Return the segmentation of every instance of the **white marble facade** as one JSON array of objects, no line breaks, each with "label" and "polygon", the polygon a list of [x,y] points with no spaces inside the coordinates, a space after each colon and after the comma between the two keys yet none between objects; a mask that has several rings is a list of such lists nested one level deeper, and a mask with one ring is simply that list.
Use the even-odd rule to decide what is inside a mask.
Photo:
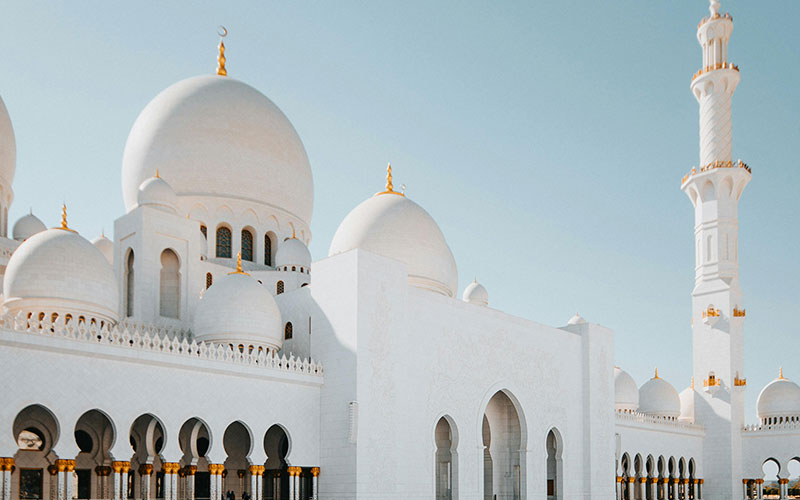
[{"label": "white marble facade", "polygon": [[738,278],[737,203],[752,173],[744,163],[731,161],[731,102],[740,74],[726,54],[734,23],[715,1],[697,29],[704,61],[690,88],[700,105],[701,161],[681,182],[695,210],[697,271],[693,292],[693,383],[681,392],[657,375],[641,386],[614,364],[613,331],[575,316],[562,326],[547,326],[491,308],[487,289],[473,281],[459,294],[458,271],[442,230],[424,208],[393,188],[390,166],[384,188],[355,207],[338,228],[327,257],[313,261],[308,249],[313,202],[312,172],[303,144],[287,116],[257,89],[224,74],[195,77],[173,84],[152,100],[136,120],[125,147],[122,174],[126,212],[115,220],[113,240],[102,236],[90,241],[70,228],[65,209],[60,226],[49,229],[31,212],[8,229],[7,210],[13,199],[16,146],[11,119],[0,99],[0,269],[3,275],[0,358],[5,379],[0,416],[0,500],[97,498],[190,500],[250,496],[257,500],[434,498],[438,500],[591,499],[652,500],[762,498],[764,461],[778,463],[781,498],[789,496],[788,464],[800,454],[800,388],[781,374],[759,396],[758,424],[748,424],[742,402],[745,385],[742,341],[746,311]]}]

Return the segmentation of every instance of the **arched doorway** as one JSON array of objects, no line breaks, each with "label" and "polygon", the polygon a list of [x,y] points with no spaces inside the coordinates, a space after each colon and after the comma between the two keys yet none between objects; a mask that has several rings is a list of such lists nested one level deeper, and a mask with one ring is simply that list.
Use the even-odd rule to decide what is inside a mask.
[{"label": "arched doorway", "polygon": [[268,459],[265,463],[264,484],[263,486],[264,498],[268,500],[289,500],[289,485],[288,464],[286,460],[290,449],[290,440],[288,435],[282,426],[275,424],[270,427],[265,434],[264,441],[264,449]]},{"label": "arched doorway", "polygon": [[36,404],[27,407],[20,411],[14,421],[12,429],[18,449],[14,456],[15,464],[15,469],[12,473],[11,486],[11,498],[16,498],[32,500],[51,498],[58,485],[57,469],[53,466],[58,458],[52,450],[59,438],[59,426],[57,420],[51,411],[43,406]]},{"label": "arched doorway", "polygon": [[123,493],[126,488],[128,498],[164,498],[164,475],[160,453],[164,446],[165,440],[164,428],[159,419],[150,414],[143,414],[134,421],[131,427],[129,439],[134,453],[130,461],[131,465],[127,478],[123,477]]},{"label": "arched doorway", "polygon": [[546,440],[547,464],[547,496],[548,500],[562,500],[563,496],[562,465],[562,446],[560,433],[554,428],[548,432]]},{"label": "arched doorway", "polygon": [[438,500],[452,500],[457,499],[457,442],[454,425],[449,417],[443,416],[438,420],[435,430],[435,443],[436,447],[435,460],[435,498]]},{"label": "arched doorway", "polygon": [[241,498],[244,491],[253,497],[253,492],[249,491],[250,483],[247,478],[250,453],[252,449],[252,439],[250,430],[239,420],[228,425],[223,437],[223,446],[227,455],[224,465],[226,473],[223,477],[223,491],[218,493],[224,497],[226,492],[232,491],[236,498]]},{"label": "arched doorway", "polygon": [[487,446],[491,461],[491,491],[487,487],[486,480],[489,473],[486,467],[487,463],[484,459],[484,495],[487,500],[517,500],[522,499],[523,471],[523,426],[516,406],[505,391],[498,391],[490,400],[484,413],[484,443],[489,442]]},{"label": "arched doorway", "polygon": [[114,442],[115,434],[113,424],[106,414],[96,409],[84,413],[77,421],[74,432],[74,438],[80,451],[76,457],[75,471],[76,479],[76,487],[74,492],[77,499],[104,498],[110,489],[109,479],[111,470],[109,466],[111,459],[109,451]]},{"label": "arched doorway", "polygon": [[182,462],[184,466],[184,474],[179,489],[184,492],[184,497],[199,500],[209,500],[211,496],[211,479],[208,467],[209,462],[206,456],[211,444],[211,437],[208,426],[198,418],[194,417],[186,421],[182,426],[179,432],[179,443],[182,453]]}]

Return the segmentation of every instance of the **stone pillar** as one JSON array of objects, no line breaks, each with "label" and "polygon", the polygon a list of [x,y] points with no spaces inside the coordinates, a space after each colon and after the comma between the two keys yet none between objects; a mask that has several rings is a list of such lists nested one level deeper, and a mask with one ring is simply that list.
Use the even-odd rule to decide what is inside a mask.
[{"label": "stone pillar", "polygon": [[628,494],[628,498],[632,500],[635,498],[634,493],[635,478],[631,477],[630,476],[627,480],[627,484],[626,486]]},{"label": "stone pillar", "polygon": [[140,481],[140,486],[139,491],[141,500],[150,500],[151,496],[151,480],[153,469],[153,464],[143,464],[139,466],[138,470]]},{"label": "stone pillar", "polygon": [[673,478],[671,481],[671,488],[673,499],[678,499],[678,484],[680,480],[677,478]]},{"label": "stone pillar", "polygon": [[130,461],[125,461],[127,462],[122,462],[123,464],[121,472],[121,499],[128,499],[129,481],[129,474],[131,466]]},{"label": "stone pillar", "polygon": [[58,470],[55,465],[50,465],[47,469],[50,476],[50,500],[57,500],[58,482],[57,476]]},{"label": "stone pillar", "polygon": [[757,498],[758,500],[762,500],[763,498],[763,486],[764,480],[762,479],[758,479],[756,480],[757,488]]},{"label": "stone pillar", "polygon": [[318,478],[320,471],[320,467],[314,467],[311,469],[312,477],[312,500],[318,500]]},{"label": "stone pillar", "polygon": [[622,490],[621,486],[623,479],[621,476],[616,476],[616,499],[618,500],[622,500]]},{"label": "stone pillar", "polygon": [[11,500],[11,472],[15,465],[14,458],[10,457],[0,458],[0,500]]},{"label": "stone pillar", "polygon": [[788,478],[779,478],[779,495],[780,500],[786,500],[788,497]]},{"label": "stone pillar", "polygon": [[274,478],[273,485],[273,499],[279,500],[281,493],[280,488],[280,484],[281,472],[276,470],[273,474]]},{"label": "stone pillar", "polygon": [[180,468],[179,462],[162,462],[162,470],[164,474],[163,480],[164,500],[177,500],[177,473]]},{"label": "stone pillar", "polygon": [[113,488],[111,498],[113,500],[122,500],[121,491],[121,476],[122,464],[126,462],[117,461],[113,461],[111,466],[113,474]]},{"label": "stone pillar", "polygon": [[177,473],[178,479],[178,492],[177,496],[178,500],[185,500],[186,490],[186,478],[187,474],[186,472],[186,468],[179,468]]},{"label": "stone pillar", "polygon": [[65,495],[67,500],[72,500],[75,496],[74,488],[75,464],[75,460],[66,460],[65,481]]},{"label": "stone pillar", "polygon": [[209,464],[208,468],[210,475],[210,479],[211,485],[210,490],[211,496],[211,500],[219,500],[223,497],[224,493],[222,485],[222,480],[225,470],[223,464]]},{"label": "stone pillar", "polygon": [[96,476],[96,491],[95,498],[107,498],[107,479],[110,473],[110,468],[106,466],[98,466],[94,469]]},{"label": "stone pillar", "polygon": [[698,479],[698,490],[697,498],[698,500],[702,500],[703,496],[703,489],[704,479],[700,478],[701,479]]},{"label": "stone pillar", "polygon": [[184,468],[186,476],[185,481],[184,500],[195,500],[195,475],[197,470],[197,466],[191,465]]},{"label": "stone pillar", "polygon": [[264,466],[254,465],[249,466],[250,480],[250,494],[254,500],[262,500],[262,493],[263,475],[265,468]]},{"label": "stone pillar", "polygon": [[288,468],[289,476],[289,500],[299,500],[299,480],[302,469],[299,467],[294,466]]},{"label": "stone pillar", "polygon": [[689,499],[690,480],[689,478],[685,478],[682,480],[683,484],[683,498],[687,500]]},{"label": "stone pillar", "polygon": [[[743,490],[743,494],[742,499],[745,500],[749,500],[748,498],[748,494],[747,487],[748,479],[744,478],[746,479],[742,479]],[[696,479],[695,482],[696,484]]]}]

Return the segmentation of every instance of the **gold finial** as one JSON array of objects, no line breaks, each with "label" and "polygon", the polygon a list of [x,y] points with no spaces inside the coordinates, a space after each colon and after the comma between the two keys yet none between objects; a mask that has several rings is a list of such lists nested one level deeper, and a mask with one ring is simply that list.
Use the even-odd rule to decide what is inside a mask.
[{"label": "gold finial", "polygon": [[160,177],[159,169],[157,168],[155,177],[157,178],[161,178]]},{"label": "gold finial", "polygon": [[67,226],[67,214],[66,205],[62,203],[62,214],[61,225],[56,229],[68,230],[66,231],[77,232]]},{"label": "gold finial", "polygon": [[226,28],[223,26],[218,26],[218,34],[220,37],[220,41],[218,47],[219,52],[218,57],[218,64],[216,74],[222,76],[227,76],[227,72],[225,66],[226,59],[224,54],[225,52],[225,48],[224,43],[222,39],[227,36],[228,33]]},{"label": "gold finial", "polygon": [[695,380],[693,376],[692,375],[691,382],[691,389],[694,389],[695,387]]},{"label": "gold finial", "polygon": [[229,275],[234,274],[239,274],[248,275],[249,277],[249,273],[243,272],[242,267],[241,251],[240,253],[237,253],[237,261],[236,270],[233,272],[228,273]]},{"label": "gold finial", "polygon": [[655,379],[659,379],[658,370],[656,366],[655,371],[655,373],[653,378]]},{"label": "gold finial", "polygon": [[783,374],[782,365],[779,369],[779,377],[777,377],[781,380],[784,380],[785,378]]},{"label": "gold finial", "polygon": [[294,226],[292,226],[292,239],[296,239],[296,235]]},{"label": "gold finial", "polygon": [[400,192],[393,191],[392,174],[392,167],[390,162],[387,168],[387,175],[386,180],[385,191],[377,193],[375,195],[386,194],[393,194],[397,195],[404,196],[404,193]]}]

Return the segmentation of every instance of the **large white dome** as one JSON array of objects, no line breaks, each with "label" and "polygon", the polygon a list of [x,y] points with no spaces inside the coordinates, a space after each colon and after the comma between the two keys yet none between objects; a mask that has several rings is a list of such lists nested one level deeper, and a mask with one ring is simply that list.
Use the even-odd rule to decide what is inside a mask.
[{"label": "large white dome", "polygon": [[105,256],[90,242],[75,232],[58,228],[53,228],[34,235],[23,242],[11,256],[3,282],[4,304],[12,314],[22,313],[71,314],[75,317],[81,315],[102,320],[117,321],[118,291],[115,275]]},{"label": "large white dome", "polygon": [[410,284],[433,291],[452,297],[457,289],[457,271],[454,258],[439,227],[434,220],[423,208],[399,193],[390,192],[376,195],[361,203],[348,214],[338,228],[330,245],[329,256],[358,248],[406,263]]},{"label": "large white dome", "polygon": [[793,416],[800,416],[800,387],[795,383],[788,379],[784,378],[781,370],[780,376],[765,386],[759,394],[757,402],[757,412],[759,419],[774,418]]},{"label": "large white dome", "polygon": [[647,414],[665,417],[676,418],[680,416],[680,399],[678,394],[674,387],[656,375],[642,386],[639,390],[639,412]]},{"label": "large white dome", "polygon": [[16,147],[14,131],[8,111],[1,96],[0,99],[0,184],[9,188],[14,180],[16,158]]},{"label": "large white dome", "polygon": [[639,390],[633,378],[626,372],[618,367],[614,367],[615,399],[615,410],[636,411],[639,407]]},{"label": "large white dome", "polygon": [[310,225],[313,205],[313,182],[309,162],[301,140],[291,123],[275,104],[253,87],[228,77],[209,75],[190,78],[170,86],[155,97],[142,111],[129,134],[123,157],[122,180],[124,201],[128,211],[137,204],[137,191],[142,182],[159,172],[179,196],[203,196],[242,200],[273,206]]},{"label": "large white dome", "polygon": [[197,341],[210,341],[218,343],[269,348],[277,350],[281,348],[283,337],[281,314],[273,297],[266,288],[248,274],[237,272],[228,275],[217,281],[205,291],[196,309],[193,332]]}]

